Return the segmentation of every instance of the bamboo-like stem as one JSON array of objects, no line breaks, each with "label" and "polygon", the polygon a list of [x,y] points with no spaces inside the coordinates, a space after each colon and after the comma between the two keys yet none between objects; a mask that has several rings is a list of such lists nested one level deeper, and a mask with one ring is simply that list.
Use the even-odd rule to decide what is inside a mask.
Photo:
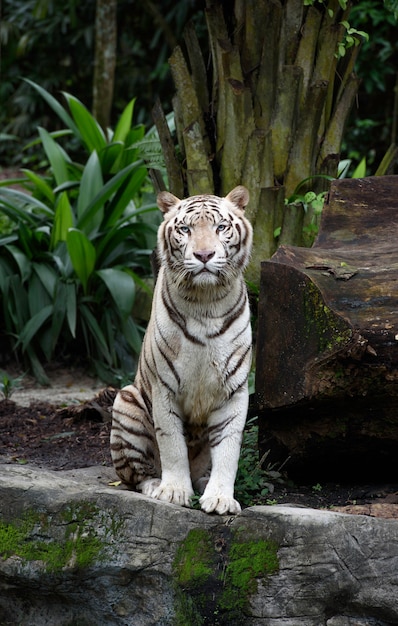
[{"label": "bamboo-like stem", "polygon": [[303,0],[285,0],[284,5],[283,25],[281,31],[281,37],[279,45],[280,66],[294,64],[301,35],[301,31],[303,22],[304,8],[304,4]]},{"label": "bamboo-like stem", "polygon": [[236,46],[232,46],[228,49],[224,49],[223,60],[224,80],[226,81],[225,100],[225,136],[220,165],[221,193],[226,194],[234,187],[239,184],[242,178],[243,164],[248,140],[254,129],[254,121],[251,94],[245,86],[241,69],[239,52]]},{"label": "bamboo-like stem", "polygon": [[201,125],[195,120],[191,125],[185,128],[183,132],[185,149],[186,149],[187,171],[187,183],[189,195],[193,195],[210,193],[214,193],[214,186],[212,169],[208,158],[203,140]]},{"label": "bamboo-like stem", "polygon": [[223,55],[223,46],[230,45],[228,34],[223,15],[221,4],[211,0],[207,0],[205,15],[209,37],[209,41],[212,60],[213,77],[210,110],[212,115],[216,120],[216,158],[218,167],[220,162],[220,152],[224,143],[226,122],[225,111],[225,92],[226,86],[224,78],[222,55]]},{"label": "bamboo-like stem", "polygon": [[257,73],[257,83],[253,89],[255,122],[257,128],[268,129],[272,118],[277,82],[279,62],[279,56],[278,43],[281,34],[282,16],[282,8],[279,2],[271,0],[267,3],[267,11],[263,28],[263,40],[261,44],[261,51],[260,66]]},{"label": "bamboo-like stem", "polygon": [[206,193],[213,193],[214,189],[212,169],[209,160],[211,151],[209,138],[206,133],[202,112],[195,89],[181,50],[178,46],[174,51],[169,61],[179,100],[184,103],[181,109],[183,128],[182,134],[187,166],[187,179],[188,191],[190,195]]},{"label": "bamboo-like stem", "polygon": [[[279,242],[300,244],[304,213],[302,206],[284,206],[284,197],[290,197],[302,181],[320,173],[336,174],[343,130],[358,87],[358,81],[351,70],[359,49],[348,49],[344,58],[338,60],[335,54],[345,32],[341,22],[348,19],[350,1],[346,10],[341,9],[340,0],[329,0],[326,8],[321,2],[308,7],[302,0],[234,0],[230,7],[220,0],[206,0],[205,12],[212,65],[210,71],[206,67],[192,25],[188,25],[184,35],[189,63],[185,61],[181,48],[176,48],[169,60],[177,93],[173,103],[181,160],[170,149],[170,136],[162,138],[170,186],[178,196],[184,185],[184,195],[210,192],[225,196],[235,185],[244,184],[249,188],[251,199],[246,212],[254,226],[255,247],[249,273],[254,282],[258,282],[261,256],[266,259],[275,249],[274,229],[282,226]],[[310,184],[311,189],[322,189],[324,182]],[[176,162],[181,170],[180,178],[175,174]]]},{"label": "bamboo-like stem", "polygon": [[197,95],[198,101],[203,113],[207,113],[209,106],[209,94],[207,84],[207,78],[206,69],[198,39],[192,22],[189,22],[184,29],[184,39],[191,69],[192,81],[195,92]]},{"label": "bamboo-like stem", "polygon": [[317,135],[327,91],[328,82],[320,82],[310,86],[307,105],[301,117],[295,138],[289,157],[285,181],[286,192],[288,197],[292,194],[299,183],[306,178],[315,174]]},{"label": "bamboo-like stem", "polygon": [[283,67],[279,79],[278,88],[274,104],[273,118],[271,122],[272,136],[273,164],[274,174],[277,179],[283,179],[286,169],[289,156],[295,136],[298,123],[298,106],[300,99],[302,87],[302,77],[303,73],[301,67],[292,65]]},{"label": "bamboo-like stem", "polygon": [[309,7],[306,19],[303,26],[302,32],[302,36],[295,61],[295,65],[302,68],[303,80],[303,86],[300,99],[300,109],[303,109],[308,95],[308,90],[312,77],[315,55],[318,42],[319,32],[322,16],[320,12],[313,7]]},{"label": "bamboo-like stem", "polygon": [[172,105],[174,114],[177,139],[177,143],[179,147],[181,155],[181,161],[186,163],[186,157],[184,141],[183,136],[183,132],[184,126],[182,110],[182,103],[179,97],[175,95],[172,100]]},{"label": "bamboo-like stem", "polygon": [[242,69],[245,76],[246,77],[256,73],[260,65],[262,33],[257,24],[266,25],[266,3],[262,0],[255,3],[247,3],[246,0],[236,0],[234,9],[236,22],[236,35],[235,40],[236,44],[240,50]]},{"label": "bamboo-like stem", "polygon": [[397,158],[398,154],[398,148],[395,144],[391,144],[388,149],[382,160],[375,173],[376,176],[383,176],[389,174],[391,174],[393,169],[394,163]]},{"label": "bamboo-like stem", "polygon": [[202,110],[200,106],[198,96],[195,90],[194,85],[182,52],[181,48],[177,46],[169,59],[170,66],[174,82],[176,86],[178,95],[183,102],[182,113],[184,126],[187,127],[194,123],[198,123],[201,129],[201,134],[207,149],[210,151],[210,143],[207,137]]},{"label": "bamboo-like stem", "polygon": [[303,237],[304,209],[302,203],[296,204],[289,204],[285,206],[283,223],[279,240],[279,245],[295,245],[300,246],[302,245]]},{"label": "bamboo-like stem", "polygon": [[260,196],[262,188],[273,187],[272,154],[271,131],[264,131],[260,129],[256,129],[251,135],[248,140],[242,175],[242,184],[250,190],[250,199],[246,211],[247,218],[254,224],[255,220],[260,204]]},{"label": "bamboo-like stem", "polygon": [[337,70],[340,83],[337,93],[335,97],[335,103],[338,103],[343,94],[346,87],[348,81],[354,72],[355,66],[361,47],[359,44],[358,46],[354,46],[347,50],[346,54],[343,59],[340,59]]},{"label": "bamboo-like stem", "polygon": [[349,81],[347,81],[346,88],[341,97],[337,105],[326,131],[325,137],[320,150],[317,165],[317,170],[323,172],[323,163],[329,156],[339,153],[343,134],[346,121],[353,102],[357,93],[360,81],[356,76],[352,75]]},{"label": "bamboo-like stem", "polygon": [[261,261],[270,258],[277,248],[277,241],[274,236],[274,230],[282,223],[282,217],[284,201],[284,191],[283,187],[270,187],[261,189],[257,214],[253,224],[253,250],[252,257],[246,272],[246,277],[249,283],[256,285],[259,284]]},{"label": "bamboo-like stem", "polygon": [[158,132],[162,150],[164,156],[168,178],[169,186],[169,191],[181,199],[184,195],[184,187],[180,165],[176,156],[173,140],[162,108],[159,100],[157,100],[152,111],[152,115]]}]

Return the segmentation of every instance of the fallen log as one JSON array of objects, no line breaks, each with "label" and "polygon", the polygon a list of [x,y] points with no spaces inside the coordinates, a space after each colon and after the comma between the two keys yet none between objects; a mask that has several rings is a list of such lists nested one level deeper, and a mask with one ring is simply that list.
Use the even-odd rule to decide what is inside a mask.
[{"label": "fallen log", "polygon": [[397,478],[396,461],[398,443],[398,176],[387,176],[334,181],[323,214],[318,237],[311,249],[282,245],[270,260],[262,263],[257,338],[256,395],[259,418],[259,443],[261,453],[270,449],[268,461],[284,464],[292,480],[366,480],[380,473],[391,482]]}]

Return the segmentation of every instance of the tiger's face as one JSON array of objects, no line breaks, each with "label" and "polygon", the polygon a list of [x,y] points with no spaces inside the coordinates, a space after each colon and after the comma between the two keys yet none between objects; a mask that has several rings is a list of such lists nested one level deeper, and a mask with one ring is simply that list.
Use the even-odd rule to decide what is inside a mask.
[{"label": "tiger's face", "polygon": [[175,279],[180,285],[184,284],[199,287],[223,285],[227,284],[246,268],[249,259],[252,242],[252,227],[243,214],[249,199],[248,191],[241,186],[231,191],[225,198],[209,195],[193,196],[184,200],[180,200],[168,192],[161,192],[158,197],[158,205],[165,217],[158,233],[158,247],[161,261],[174,275]]}]

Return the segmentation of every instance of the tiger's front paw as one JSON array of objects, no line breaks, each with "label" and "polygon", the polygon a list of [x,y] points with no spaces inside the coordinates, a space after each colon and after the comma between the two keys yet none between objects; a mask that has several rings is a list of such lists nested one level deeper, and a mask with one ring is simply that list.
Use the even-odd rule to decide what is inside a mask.
[{"label": "tiger's front paw", "polygon": [[194,493],[192,488],[185,487],[172,483],[168,483],[160,482],[160,484],[155,488],[154,488],[150,496],[161,501],[167,502],[187,507],[191,507],[191,497]]},{"label": "tiger's front paw", "polygon": [[237,514],[241,512],[241,507],[239,503],[232,497],[221,496],[212,496],[206,497],[205,495],[200,498],[199,502],[203,511],[207,513],[212,513],[214,512],[220,515],[229,514]]},{"label": "tiger's front paw", "polygon": [[158,477],[153,479],[147,479],[137,484],[136,489],[144,495],[148,496],[149,497],[153,497],[153,493],[155,489],[159,487],[161,481]]}]

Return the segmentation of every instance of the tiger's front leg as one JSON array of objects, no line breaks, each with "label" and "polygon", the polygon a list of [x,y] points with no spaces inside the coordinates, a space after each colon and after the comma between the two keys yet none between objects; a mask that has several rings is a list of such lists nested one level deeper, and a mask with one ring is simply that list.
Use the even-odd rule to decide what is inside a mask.
[{"label": "tiger's front leg", "polygon": [[161,464],[161,481],[148,480],[141,484],[139,488],[142,493],[156,499],[188,507],[191,507],[191,498],[194,492],[192,486],[188,456],[188,449],[183,430],[183,423],[175,407],[165,398],[154,398],[153,412],[155,427],[155,433],[159,449]]},{"label": "tiger's front leg", "polygon": [[231,399],[220,409],[210,415],[208,430],[212,464],[212,468],[209,481],[205,490],[199,501],[202,509],[207,513],[215,512],[221,515],[229,513],[236,514],[241,511],[240,503],[234,498],[234,486],[238,465],[243,432],[248,408],[248,390],[246,386],[235,393]]}]

